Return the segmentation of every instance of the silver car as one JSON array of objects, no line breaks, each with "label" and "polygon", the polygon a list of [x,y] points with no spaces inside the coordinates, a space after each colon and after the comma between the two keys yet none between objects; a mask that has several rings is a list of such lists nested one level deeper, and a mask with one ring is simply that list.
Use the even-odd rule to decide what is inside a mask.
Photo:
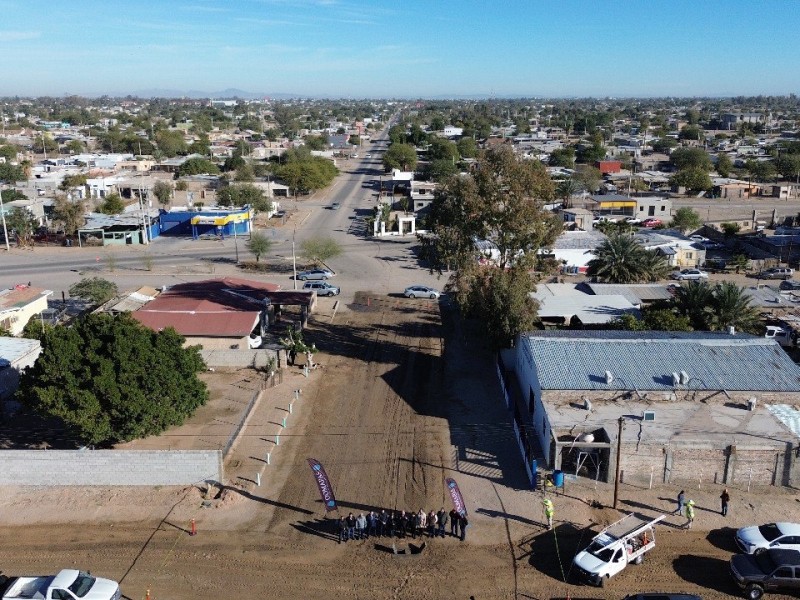
[{"label": "silver car", "polygon": [[325,280],[335,275],[333,272],[327,269],[309,269],[311,270],[302,271],[297,274],[297,279],[302,281],[311,280]]},{"label": "silver car", "polygon": [[404,296],[408,298],[416,298],[420,297],[425,298],[436,299],[440,297],[441,293],[437,290],[427,286],[416,285],[408,287],[404,291]]}]

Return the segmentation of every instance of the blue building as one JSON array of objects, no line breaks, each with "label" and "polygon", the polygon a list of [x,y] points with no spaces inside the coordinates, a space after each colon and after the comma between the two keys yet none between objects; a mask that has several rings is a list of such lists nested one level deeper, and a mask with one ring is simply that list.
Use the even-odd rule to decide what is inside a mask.
[{"label": "blue building", "polygon": [[228,209],[211,207],[200,209],[189,209],[173,208],[168,211],[162,210],[160,217],[161,225],[161,233],[165,235],[191,235],[195,240],[201,236],[210,235],[223,237],[250,233],[254,213],[248,205],[242,208]]}]

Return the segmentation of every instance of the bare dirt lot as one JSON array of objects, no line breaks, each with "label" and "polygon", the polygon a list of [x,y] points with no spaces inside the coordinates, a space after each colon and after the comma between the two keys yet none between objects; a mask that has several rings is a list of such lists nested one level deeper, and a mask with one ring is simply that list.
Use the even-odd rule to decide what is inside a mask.
[{"label": "bare dirt lot", "polygon": [[[591,501],[610,502],[610,487],[589,482],[569,482],[564,494],[555,495],[556,529],[550,533],[541,526],[541,493],[529,491],[495,379],[492,358],[475,335],[436,302],[363,294],[336,316],[325,314],[314,319],[306,336],[320,348],[322,366],[307,379],[293,370],[254,412],[226,467],[227,487],[204,509],[202,490],[194,488],[132,488],[2,489],[0,512],[0,568],[6,575],[48,573],[63,567],[78,567],[121,581],[124,595],[140,600],[149,588],[152,599],[243,597],[264,599],[309,598],[483,599],[488,598],[617,598],[640,591],[682,591],[700,593],[705,599],[736,596],[727,571],[735,527],[773,519],[800,520],[799,505],[790,491],[732,489],[731,514],[725,519],[716,512],[720,486],[695,484],[686,491],[698,504],[697,522],[691,532],[678,528],[685,520],[671,515],[658,531],[657,545],[641,566],[631,566],[603,589],[564,583],[573,554],[587,543],[598,524],[608,523],[622,514],[607,508],[592,508]],[[315,457],[326,466],[343,512],[377,509],[450,509],[443,478],[453,476],[464,492],[472,523],[463,544],[454,538],[429,540],[424,554],[399,558],[387,551],[388,539],[336,543],[332,519],[326,519],[306,458]],[[621,508],[653,514],[672,510],[677,488],[640,489],[623,485]],[[278,448],[271,445],[265,428],[277,426],[270,415],[300,385],[304,393]],[[259,464],[264,477],[260,487],[239,472]],[[258,453],[272,448],[272,464],[257,460]],[[186,534],[191,518],[197,519],[198,536]]]}]

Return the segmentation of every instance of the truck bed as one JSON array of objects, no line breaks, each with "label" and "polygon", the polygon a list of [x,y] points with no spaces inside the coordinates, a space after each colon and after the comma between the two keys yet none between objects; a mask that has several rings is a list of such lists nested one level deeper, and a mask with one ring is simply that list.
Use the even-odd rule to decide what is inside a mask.
[{"label": "truck bed", "polygon": [[624,539],[637,534],[643,529],[656,523],[664,518],[664,515],[654,519],[649,517],[634,513],[632,513],[610,525],[598,534],[594,539],[598,543],[604,546],[618,539]]},{"label": "truck bed", "polygon": [[41,600],[45,598],[47,588],[54,578],[53,576],[42,576],[40,577],[18,577],[10,580],[7,587],[2,596],[3,600],[16,598],[28,600]]}]

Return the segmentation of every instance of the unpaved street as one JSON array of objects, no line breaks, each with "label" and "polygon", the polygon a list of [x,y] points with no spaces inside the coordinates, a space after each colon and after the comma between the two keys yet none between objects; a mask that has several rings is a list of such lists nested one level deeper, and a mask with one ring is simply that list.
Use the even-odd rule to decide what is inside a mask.
[{"label": "unpaved street", "polygon": [[[727,598],[736,593],[727,573],[734,527],[773,518],[798,519],[797,503],[789,493],[770,489],[771,503],[761,503],[765,491],[734,490],[730,522],[712,512],[718,491],[715,486],[690,491],[699,503],[697,530],[677,529],[682,520],[674,516],[658,531],[657,546],[641,566],[629,568],[603,589],[564,583],[573,554],[589,540],[591,523],[608,523],[620,514],[607,508],[591,508],[590,500],[610,501],[610,489],[590,483],[571,484],[564,495],[555,495],[557,528],[549,533],[541,526],[540,494],[527,490],[508,421],[494,379],[492,360],[478,339],[437,302],[363,293],[336,315],[318,315],[307,335],[321,350],[321,367],[306,381],[298,418],[265,470],[261,488],[249,483],[227,489],[205,509],[199,489],[5,489],[0,504],[0,569],[7,574],[49,573],[63,567],[80,567],[121,581],[124,595],[141,600],[149,588],[153,600],[173,598],[392,598],[409,600],[561,597],[616,598],[639,591],[694,591],[706,598]],[[472,521],[465,543],[452,538],[430,540],[420,556],[394,557],[384,539],[336,544],[332,519],[326,519],[306,460],[309,456],[319,459],[328,471],[344,514],[382,508],[409,510],[451,508],[442,479],[454,476],[463,490]],[[643,490],[622,486],[622,508],[654,514],[672,509],[673,489]],[[192,538],[186,532],[190,518],[197,519],[199,534]],[[297,385],[297,379],[287,377],[286,386]]]}]

